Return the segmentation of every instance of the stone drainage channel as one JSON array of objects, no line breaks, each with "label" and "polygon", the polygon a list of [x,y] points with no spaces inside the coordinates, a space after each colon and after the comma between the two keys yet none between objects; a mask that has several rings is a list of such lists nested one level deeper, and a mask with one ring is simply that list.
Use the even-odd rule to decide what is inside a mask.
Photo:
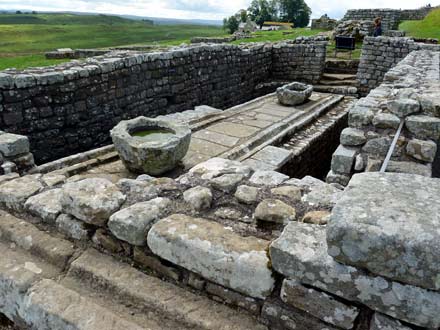
[{"label": "stone drainage channel", "polygon": [[[223,111],[205,106],[199,107],[192,111],[157,117],[168,120],[176,120],[189,123],[192,130],[192,138],[188,153],[182,162],[182,166],[166,176],[176,177],[198,164],[214,157],[237,160],[258,170],[276,170],[297,178],[311,175],[323,179],[330,168],[331,157],[339,142],[340,131],[346,127],[348,110],[357,99],[348,96],[320,93],[314,93],[308,102],[300,106],[290,107],[279,105],[275,92]],[[106,163],[118,162],[119,158],[112,145],[65,158],[37,167],[36,172],[45,173],[60,169],[70,176],[90,170]]]}]

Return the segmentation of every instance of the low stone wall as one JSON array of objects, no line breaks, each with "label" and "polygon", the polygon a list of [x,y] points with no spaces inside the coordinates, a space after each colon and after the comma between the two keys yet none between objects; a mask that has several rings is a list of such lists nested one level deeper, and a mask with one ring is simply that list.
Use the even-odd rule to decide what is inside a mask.
[{"label": "low stone wall", "polygon": [[191,38],[191,43],[209,43],[218,44],[231,42],[236,40],[236,38],[235,36],[231,36],[229,37],[222,37],[224,38],[218,37],[197,37]]},{"label": "low stone wall", "polygon": [[366,98],[359,100],[349,113],[349,127],[342,132],[340,140],[341,144],[333,155],[331,170],[327,178],[327,182],[335,182],[346,185],[354,173],[375,171],[379,171],[391,145],[392,140],[401,122],[404,121],[404,126],[387,169],[388,172],[411,173],[430,177],[432,173],[432,165],[435,159],[440,136],[440,51],[421,50],[412,52],[402,61],[385,75],[383,84],[371,92]]},{"label": "low stone wall", "polygon": [[430,44],[416,43],[412,38],[402,38],[380,37],[375,38],[371,37],[367,37],[364,41],[357,76],[359,83],[359,92],[364,96],[368,94],[368,92],[380,85],[386,73],[393,67],[403,59],[411,52],[415,50],[440,50],[440,46]]},{"label": "low stone wall", "polygon": [[16,71],[8,70],[0,73],[0,125],[6,131],[28,136],[36,159],[40,163],[103,145],[109,141],[109,130],[121,120],[144,115],[149,117],[191,109],[198,105],[205,104],[222,109],[242,103],[255,97],[255,87],[269,78],[317,82],[325,67],[325,41],[305,44],[254,44],[242,47],[231,45],[209,45],[175,49],[161,53],[114,52],[80,62],[74,61],[51,68]]}]

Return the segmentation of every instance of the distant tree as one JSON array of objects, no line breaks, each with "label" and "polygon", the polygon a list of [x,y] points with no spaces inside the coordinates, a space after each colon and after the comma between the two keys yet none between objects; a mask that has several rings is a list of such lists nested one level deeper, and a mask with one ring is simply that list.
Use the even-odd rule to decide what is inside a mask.
[{"label": "distant tree", "polygon": [[244,23],[246,23],[248,18],[248,14],[246,10],[240,10],[240,21]]},{"label": "distant tree", "polygon": [[238,30],[239,26],[239,22],[236,16],[232,16],[228,18],[225,18],[223,21],[223,28],[229,32],[231,34],[232,34]]},{"label": "distant tree", "polygon": [[277,20],[277,16],[276,1],[272,0],[252,0],[252,1],[248,10],[248,16],[260,26],[260,29],[265,21],[273,21]]},{"label": "distant tree", "polygon": [[17,9],[16,14],[22,14],[22,13],[19,9],[18,11]]},{"label": "distant tree", "polygon": [[294,23],[294,27],[304,27],[308,26],[310,20],[311,10],[304,0],[278,0],[279,6],[279,13],[281,21]]},{"label": "distant tree", "polygon": [[38,11],[32,11],[32,15],[33,13],[34,15],[39,13],[36,12]]}]

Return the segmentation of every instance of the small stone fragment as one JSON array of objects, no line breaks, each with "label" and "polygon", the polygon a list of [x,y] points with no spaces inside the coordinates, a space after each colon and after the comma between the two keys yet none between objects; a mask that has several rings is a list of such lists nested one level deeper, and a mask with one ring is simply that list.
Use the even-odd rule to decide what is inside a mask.
[{"label": "small stone fragment", "polygon": [[279,200],[273,199],[266,199],[261,202],[257,207],[254,214],[254,219],[261,221],[271,222],[284,224],[290,221],[295,220],[296,214],[296,209]]},{"label": "small stone fragment", "polygon": [[406,150],[407,154],[419,160],[426,162],[433,162],[435,158],[437,151],[437,144],[432,141],[428,141],[413,139],[408,142]]},{"label": "small stone fragment", "polygon": [[300,188],[293,186],[281,186],[283,187],[279,187],[271,189],[271,193],[274,195],[281,196],[285,197],[292,201],[301,201],[302,196],[302,192]]},{"label": "small stone fragment", "polygon": [[257,185],[276,186],[277,186],[290,179],[289,178],[288,176],[278,172],[274,171],[256,171],[251,177],[249,181],[253,184]]},{"label": "small stone fragment", "polygon": [[192,188],[184,192],[183,197],[185,201],[193,207],[197,211],[205,209],[209,209],[211,205],[213,196],[211,190],[208,188],[200,186],[199,186]]},{"label": "small stone fragment", "polygon": [[258,197],[259,189],[255,187],[243,185],[242,185],[237,188],[237,189],[235,193],[235,196],[239,202],[246,204],[252,204],[257,202],[258,201]]},{"label": "small stone fragment", "polygon": [[301,222],[318,225],[326,225],[328,222],[331,213],[327,211],[310,211],[304,215]]},{"label": "small stone fragment", "polygon": [[224,174],[211,180],[210,181],[211,185],[215,188],[222,191],[226,192],[230,192],[234,191],[237,187],[246,177],[242,174]]}]

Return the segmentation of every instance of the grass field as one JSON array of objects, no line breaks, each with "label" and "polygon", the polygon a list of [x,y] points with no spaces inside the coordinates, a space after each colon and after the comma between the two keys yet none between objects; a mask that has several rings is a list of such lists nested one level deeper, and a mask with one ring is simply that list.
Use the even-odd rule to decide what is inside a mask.
[{"label": "grass field", "polygon": [[[264,41],[269,42],[275,42],[290,39],[294,39],[300,36],[312,36],[318,34],[321,30],[312,30],[308,28],[297,28],[292,30],[286,31],[260,31],[253,33],[253,37],[239,40],[233,42],[233,44],[238,44],[246,42],[262,42]],[[289,34],[283,34],[287,32],[292,32]]]},{"label": "grass field", "polygon": [[418,21],[405,21],[400,24],[399,29],[406,31],[408,36],[419,38],[440,38],[440,9],[436,9],[431,12],[424,20]]},{"label": "grass field", "polygon": [[183,42],[189,42],[190,38],[196,36],[221,36],[226,33],[219,27],[195,25],[163,25],[153,26],[147,22],[130,20],[113,16],[97,15],[42,14],[30,15],[3,14],[0,17],[0,70],[10,67],[23,68],[29,66],[51,65],[58,62],[45,60],[43,53],[58,48],[97,48],[137,44],[158,44],[162,45],[179,44]]}]

